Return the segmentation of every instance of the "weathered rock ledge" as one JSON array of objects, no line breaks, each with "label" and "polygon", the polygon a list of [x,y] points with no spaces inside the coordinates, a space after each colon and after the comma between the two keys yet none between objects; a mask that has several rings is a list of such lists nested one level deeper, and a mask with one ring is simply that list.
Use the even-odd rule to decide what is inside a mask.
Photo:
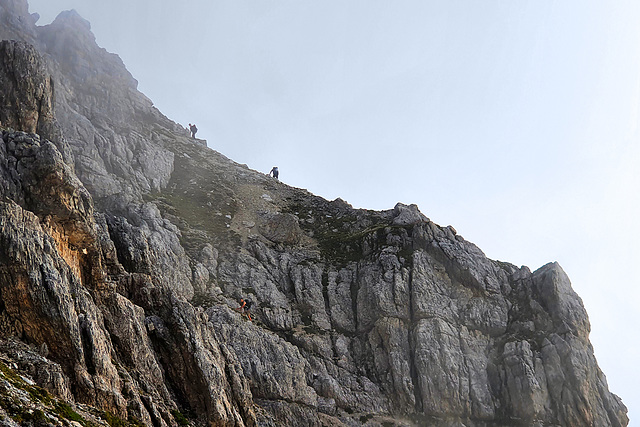
[{"label": "weathered rock ledge", "polygon": [[[436,225],[411,204],[380,212],[354,209],[343,200],[328,201],[269,178],[192,141],[178,125],[163,117],[135,87],[135,82],[118,59],[97,46],[87,23],[74,13],[65,13],[49,26],[36,27],[22,0],[0,0],[1,20],[16,16],[3,31],[28,42],[0,42],[0,118],[4,126],[0,148],[0,351],[0,404],[8,424],[63,425],[77,415],[84,425],[114,423],[174,426],[188,422],[198,425],[331,426],[389,425],[478,426],[627,426],[626,407],[608,388],[590,347],[588,315],[561,267],[553,262],[535,271],[490,259],[450,228]],[[253,300],[252,322],[235,310],[240,296]]]}]

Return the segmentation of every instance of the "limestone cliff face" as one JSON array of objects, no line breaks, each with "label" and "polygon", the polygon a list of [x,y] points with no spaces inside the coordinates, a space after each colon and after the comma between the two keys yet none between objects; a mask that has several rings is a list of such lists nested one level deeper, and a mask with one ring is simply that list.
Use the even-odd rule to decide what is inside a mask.
[{"label": "limestone cliff face", "polygon": [[23,129],[27,132],[36,133],[51,139],[57,137],[52,133],[53,121],[53,83],[50,77],[44,73],[44,65],[36,49],[32,45],[16,43],[4,43],[0,54],[3,58],[0,85],[2,89],[2,103],[0,107],[0,122],[3,126]]},{"label": "limestone cliff face", "polygon": [[[399,204],[386,212],[356,210],[340,199],[330,202],[237,164],[189,137],[184,130],[155,110],[117,57],[96,46],[89,24],[74,12],[63,12],[53,24],[36,28],[24,1],[0,0],[0,19],[9,22],[0,35],[20,41],[0,43],[1,122],[4,128],[0,145],[0,345],[0,373],[6,380],[0,391],[0,406],[9,419],[57,424],[69,417],[59,402],[67,402],[83,419],[99,425],[114,421],[166,427],[184,423],[218,425],[276,425],[593,426],[627,426],[626,407],[609,389],[590,348],[588,316],[562,268],[553,262],[535,271],[491,260],[449,227],[439,227],[412,206]],[[235,310],[240,296],[254,301],[251,322]],[[11,375],[16,370],[36,385],[25,385]],[[20,390],[46,397],[29,401]]]}]

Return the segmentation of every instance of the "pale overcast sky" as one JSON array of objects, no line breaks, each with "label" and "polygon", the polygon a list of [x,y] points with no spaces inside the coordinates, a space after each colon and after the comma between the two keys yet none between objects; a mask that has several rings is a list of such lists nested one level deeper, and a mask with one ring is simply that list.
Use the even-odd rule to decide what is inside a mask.
[{"label": "pale overcast sky", "polygon": [[418,204],[423,213],[441,225],[453,225],[463,237],[477,244],[489,257],[536,269],[549,261],[560,262],[588,310],[592,327],[591,340],[611,390],[623,398],[632,419],[640,413],[639,274],[635,271],[640,265],[640,137],[638,128],[640,87],[640,5],[637,0],[416,0],[412,1],[344,0],[185,0],[30,0],[31,11],[41,14],[40,26],[50,22],[60,11],[74,8],[91,23],[99,45],[121,57],[145,93],[166,116],[184,125],[195,122],[209,146],[236,161],[266,173],[277,164],[284,182],[331,199],[340,197],[359,208],[390,209],[399,201]]}]

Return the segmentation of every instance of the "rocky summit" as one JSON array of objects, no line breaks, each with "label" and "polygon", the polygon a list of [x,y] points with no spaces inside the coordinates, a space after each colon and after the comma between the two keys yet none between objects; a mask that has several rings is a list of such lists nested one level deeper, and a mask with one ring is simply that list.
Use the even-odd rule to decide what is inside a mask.
[{"label": "rocky summit", "polygon": [[[629,423],[622,400],[610,392],[590,346],[588,315],[560,265],[552,262],[535,271],[486,258],[482,251],[449,228],[434,224],[413,205],[399,204],[387,211],[360,210],[341,200],[328,201],[230,161],[157,111],[118,57],[97,46],[89,24],[74,11],[62,12],[52,24],[38,27],[24,0],[0,0],[0,113],[0,425],[295,426],[624,426]],[[240,297],[253,302],[248,315],[238,311]]]}]

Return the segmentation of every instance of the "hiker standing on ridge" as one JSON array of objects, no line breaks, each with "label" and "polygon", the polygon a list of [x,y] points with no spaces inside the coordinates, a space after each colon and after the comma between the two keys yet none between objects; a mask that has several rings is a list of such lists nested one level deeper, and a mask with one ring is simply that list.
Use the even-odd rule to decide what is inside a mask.
[{"label": "hiker standing on ridge", "polygon": [[195,138],[196,133],[198,130],[195,124],[193,124],[189,123],[189,129],[191,133],[191,137],[194,138]]},{"label": "hiker standing on ridge", "polygon": [[275,165],[269,173],[269,175],[271,175],[276,179],[278,179],[279,173],[277,165],[276,167]]},{"label": "hiker standing on ridge", "polygon": [[250,299],[242,299],[241,297],[240,302],[241,306],[237,308],[236,309],[236,310],[241,312],[241,314],[246,314],[249,320],[252,321],[252,319],[249,311],[253,303]]}]

